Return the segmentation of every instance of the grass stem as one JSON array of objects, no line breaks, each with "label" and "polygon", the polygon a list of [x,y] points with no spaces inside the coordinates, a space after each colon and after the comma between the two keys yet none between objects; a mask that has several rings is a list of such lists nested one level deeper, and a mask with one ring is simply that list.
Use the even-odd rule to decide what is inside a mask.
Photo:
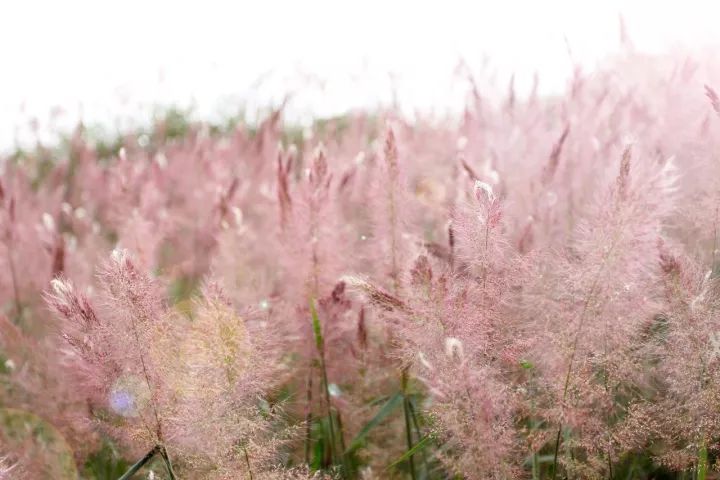
[{"label": "grass stem", "polygon": [[156,445],[153,449],[149,451],[146,455],[133,465],[130,468],[126,473],[121,476],[118,480],[129,480],[136,473],[156,455],[160,451],[160,446]]},{"label": "grass stem", "polygon": [[[403,368],[401,376],[401,384],[403,396],[403,403],[405,426],[406,439],[408,451],[412,451],[414,445],[412,433],[411,416],[409,400],[406,395],[407,391],[408,376],[406,368]],[[415,467],[413,455],[411,454],[408,458],[408,462],[410,473],[412,480],[416,480],[417,477]]]},{"label": "grass stem", "polygon": [[160,450],[160,453],[162,457],[171,480],[176,480],[176,475],[173,469],[171,461],[166,449],[163,445]]},{"label": "grass stem", "polygon": [[707,476],[708,464],[708,453],[706,444],[703,442],[698,452],[697,480],[706,480]]}]

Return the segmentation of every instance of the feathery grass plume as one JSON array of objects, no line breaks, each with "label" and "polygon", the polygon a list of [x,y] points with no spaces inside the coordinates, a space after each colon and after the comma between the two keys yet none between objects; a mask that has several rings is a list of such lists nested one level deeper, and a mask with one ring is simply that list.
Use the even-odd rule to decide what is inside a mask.
[{"label": "feathery grass plume", "polygon": [[95,405],[103,405],[107,400],[110,388],[106,381],[121,374],[122,366],[113,356],[110,333],[107,325],[102,324],[93,305],[85,294],[77,291],[71,282],[62,278],[55,278],[51,283],[52,291],[47,294],[46,299],[50,307],[56,314],[60,321],[59,328],[60,334],[69,348],[64,351],[66,364],[71,367],[70,371],[71,375]]},{"label": "feathery grass plume", "polygon": [[388,311],[398,310],[403,311],[407,309],[404,303],[399,299],[384,291],[367,281],[355,276],[347,275],[342,277],[341,281],[353,289],[363,294],[371,304]]},{"label": "feathery grass plume", "polygon": [[643,355],[652,361],[653,369],[646,395],[633,406],[625,434],[630,441],[629,447],[646,448],[651,441],[664,447],[655,452],[660,462],[676,470],[691,469],[698,471],[703,466],[707,470],[707,455],[716,455],[714,439],[720,429],[720,417],[715,406],[720,392],[716,373],[720,365],[720,338],[717,333],[718,288],[717,277],[695,260],[679,252],[678,248],[659,241],[657,258],[661,273],[658,278],[662,301],[662,309],[649,329]]},{"label": "feathery grass plume", "polygon": [[[304,458],[318,468],[330,468],[339,465],[347,472],[341,409],[329,390],[338,388],[337,383],[353,382],[355,378],[346,376],[355,374],[353,363],[346,358],[347,339],[354,336],[355,324],[348,315],[353,306],[343,296],[344,284],[335,284],[347,254],[349,229],[343,224],[338,197],[343,191],[337,189],[324,146],[320,145],[313,153],[312,162],[304,177],[295,187],[292,199],[292,209],[283,209],[288,215],[287,227],[281,229],[282,271],[275,288],[282,300],[272,312],[272,317],[285,320],[280,327],[286,332],[284,344],[298,359],[293,371],[295,379],[304,378],[304,382],[292,386],[303,392],[305,425]],[[280,178],[279,192],[287,191],[286,175]],[[314,305],[318,303],[315,314],[307,308],[308,300]],[[281,205],[286,202],[285,195],[278,193]],[[319,345],[317,341],[319,331],[324,341]],[[317,434],[316,429],[325,432],[329,435]],[[321,451],[314,451],[314,445]]]},{"label": "feathery grass plume", "polygon": [[594,209],[580,226],[572,244],[563,257],[555,258],[544,273],[533,328],[544,333],[539,341],[533,362],[539,366],[548,397],[543,401],[545,419],[557,428],[554,441],[555,474],[560,463],[570,473],[585,476],[612,475],[612,466],[619,458],[619,446],[612,432],[623,410],[617,400],[632,394],[632,383],[642,372],[633,361],[631,340],[653,312],[653,275],[656,265],[646,253],[654,246],[671,203],[674,177],[671,164],[659,165],[644,158],[632,163],[630,146],[624,149],[614,187],[599,195]]},{"label": "feathery grass plume", "polygon": [[166,436],[176,411],[175,392],[166,382],[161,354],[156,348],[169,344],[166,339],[175,333],[162,300],[158,283],[136,266],[127,251],[115,250],[100,272],[99,279],[102,287],[101,308],[96,308],[66,280],[57,279],[52,282],[53,292],[47,295],[47,302],[61,320],[60,330],[69,347],[68,361],[73,367],[78,387],[85,389],[97,411],[96,416],[106,417],[108,430],[123,441],[135,455],[140,455],[158,445],[164,449],[171,439]]},{"label": "feathery grass plume", "polygon": [[[293,206],[287,228],[281,232],[283,278],[281,287],[286,299],[305,308],[309,297],[317,298],[326,295],[332,288],[335,281],[341,274],[342,256],[345,252],[345,230],[341,222],[337,201],[337,192],[333,189],[334,179],[324,147],[320,145],[313,151],[311,164],[293,194]],[[304,328],[308,325],[298,320]]]},{"label": "feathery grass plume", "polygon": [[503,231],[501,203],[489,185],[476,179],[469,200],[460,202],[453,213],[458,255],[458,267],[432,262],[424,255],[419,256],[410,272],[408,306],[399,322],[403,341],[401,349],[407,361],[415,365],[414,372],[427,388],[431,403],[427,408],[435,422],[438,435],[445,443],[441,460],[447,469],[468,478],[507,478],[517,474],[519,465],[512,460],[512,453],[517,450],[513,421],[516,397],[510,386],[510,377],[506,374],[518,363],[517,340],[507,327],[514,324],[510,317],[509,301],[520,272],[518,260],[511,252]]},{"label": "feathery grass plume", "polygon": [[167,352],[173,352],[177,359],[176,367],[168,376],[171,382],[177,385],[178,406],[175,412],[173,439],[177,445],[176,450],[190,467],[194,477],[213,478],[223,474],[256,477],[276,466],[279,459],[279,449],[286,441],[291,430],[281,431],[281,404],[269,405],[265,399],[275,387],[279,365],[279,353],[269,335],[268,328],[248,328],[248,322],[237,313],[216,283],[207,283],[193,310],[193,320],[174,351],[172,345],[167,346]]},{"label": "feathery grass plume", "polygon": [[[411,479],[417,478],[417,473],[413,450],[417,439],[412,424],[416,419],[410,403],[410,393],[411,380],[406,366],[397,363],[393,357],[398,357],[394,351],[401,341],[392,327],[393,315],[392,309],[401,308],[404,285],[403,277],[406,263],[412,247],[405,232],[406,224],[412,215],[412,211],[407,208],[409,200],[403,170],[400,165],[397,142],[394,129],[388,123],[383,139],[382,156],[376,169],[371,198],[372,202],[374,249],[372,253],[374,280],[387,289],[388,293],[370,283],[351,276],[344,278],[352,288],[362,291],[371,302],[389,311],[378,313],[386,331],[387,353],[383,356],[388,360],[385,366],[386,373],[375,378],[379,385],[386,383],[387,376],[391,374],[393,366],[399,369],[399,382],[400,392],[392,393],[390,398],[401,398],[403,407],[404,424],[401,434],[405,437],[406,449],[410,454],[404,463],[409,469]],[[401,450],[396,456],[402,454]]]},{"label": "feathery grass plume", "polygon": [[321,257],[323,253],[320,248],[320,238],[325,232],[321,230],[322,211],[329,200],[329,193],[332,176],[328,171],[328,165],[322,145],[313,159],[312,165],[308,173],[309,193],[308,199],[309,227],[308,235],[311,245],[311,263],[309,285],[308,291],[312,297],[317,297],[320,291],[320,277],[324,266]]},{"label": "feathery grass plume", "polygon": [[476,179],[473,186],[472,194],[475,205],[469,206],[466,201],[456,206],[456,210],[453,214],[453,225],[456,241],[456,249],[459,262],[458,269],[466,270],[466,274],[480,278],[484,284],[494,268],[493,263],[501,264],[503,256],[497,256],[504,240],[499,240],[503,237],[499,229],[502,216],[500,201],[489,184]]},{"label": "feathery grass plume", "polygon": [[433,429],[445,447],[439,458],[447,470],[467,478],[507,478],[517,472],[510,454],[514,448],[514,437],[512,416],[514,395],[508,387],[502,371],[509,352],[494,329],[500,305],[492,304],[500,299],[488,294],[480,279],[458,280],[446,272],[435,277],[426,257],[420,256],[412,272],[412,314],[399,321],[404,343],[402,349],[408,361],[414,365],[413,372],[428,389],[429,406],[419,408],[433,419]]},{"label": "feathery grass plume", "polygon": [[[163,458],[175,458],[179,472],[192,471],[197,477],[241,470],[249,475],[262,472],[276,465],[277,450],[289,432],[272,433],[274,411],[263,412],[262,396],[270,387],[276,364],[267,358],[261,361],[257,347],[269,354],[271,345],[262,341],[253,344],[244,321],[236,314],[219,288],[210,283],[193,313],[193,322],[187,326],[184,316],[166,309],[156,281],[137,268],[127,252],[115,251],[101,274],[103,309],[97,310],[65,280],[53,281],[54,294],[48,295],[48,301],[53,309],[64,318],[63,335],[72,350],[71,357],[78,367],[79,385],[94,391],[94,405],[111,423],[107,429],[123,441],[137,455],[159,444]],[[186,326],[181,334],[178,325]]]},{"label": "feathery grass plume", "polygon": [[393,295],[398,296],[402,294],[402,276],[409,248],[404,240],[405,227],[408,213],[407,206],[407,193],[405,189],[404,178],[400,164],[397,142],[395,132],[392,126],[388,125],[383,140],[382,158],[380,168],[376,170],[376,178],[373,210],[375,215],[374,234],[377,243],[376,262],[380,270],[379,277]]}]

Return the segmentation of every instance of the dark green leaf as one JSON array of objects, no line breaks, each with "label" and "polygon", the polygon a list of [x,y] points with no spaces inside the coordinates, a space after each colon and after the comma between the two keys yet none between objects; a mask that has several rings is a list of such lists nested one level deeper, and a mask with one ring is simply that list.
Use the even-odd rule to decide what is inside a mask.
[{"label": "dark green leaf", "polygon": [[404,453],[404,454],[391,464],[387,468],[387,470],[405,461],[419,451],[425,447],[431,440],[431,436],[428,435],[423,438],[410,449]]},{"label": "dark green leaf", "polygon": [[378,425],[393,412],[396,408],[400,406],[403,400],[403,396],[401,393],[397,393],[389,399],[372,419],[368,422],[351,442],[345,453],[349,453],[355,450],[361,446],[369,432]]},{"label": "dark green leaf", "polygon": [[316,344],[317,349],[321,350],[323,346],[323,340],[321,326],[318,313],[313,298],[310,301],[310,309],[312,318],[313,328]]}]

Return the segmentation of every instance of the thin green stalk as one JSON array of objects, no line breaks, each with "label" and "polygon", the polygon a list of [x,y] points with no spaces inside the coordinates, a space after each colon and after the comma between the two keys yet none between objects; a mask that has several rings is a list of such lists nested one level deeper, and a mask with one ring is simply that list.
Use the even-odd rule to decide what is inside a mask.
[{"label": "thin green stalk", "polygon": [[[404,413],[405,421],[406,439],[408,448],[408,452],[413,450],[412,428],[411,425],[410,416],[407,397],[404,400]],[[411,477],[413,480],[417,480],[413,456],[412,453],[408,458],[408,462],[410,470]]]},{"label": "thin green stalk", "polygon": [[305,440],[305,463],[310,465],[310,458],[312,426],[312,370],[309,371],[306,387],[306,410],[305,421],[306,425]]},{"label": "thin green stalk", "polygon": [[328,385],[327,374],[324,359],[324,355],[321,355],[320,366],[322,374],[323,387],[325,398],[326,408],[329,424],[329,430],[331,446],[331,457],[334,463],[337,459],[336,444],[336,438],[330,397]]},{"label": "thin green stalk", "polygon": [[243,448],[244,456],[247,468],[248,468],[248,474],[249,480],[253,480],[253,477],[252,470],[248,453],[246,448],[244,446]]},{"label": "thin green stalk", "polygon": [[171,480],[176,480],[176,475],[174,472],[170,458],[165,447],[163,445],[160,450],[160,453],[162,457]]},{"label": "thin green stalk", "polygon": [[145,456],[132,466],[130,468],[126,473],[121,476],[118,480],[128,480],[136,473],[156,455],[160,450],[160,446],[156,445],[153,449],[148,452]]},{"label": "thin green stalk", "polygon": [[[407,447],[409,452],[413,452],[413,443],[409,401],[406,394],[408,377],[407,379],[407,369],[402,369],[401,385],[403,394],[403,404],[405,424],[405,428]],[[410,473],[412,480],[417,480],[413,455],[412,453],[408,458]]]},{"label": "thin green stalk", "polygon": [[[409,408],[413,425],[418,439],[422,439],[426,438],[422,433],[417,416],[416,410],[412,401],[409,401]],[[422,449],[422,453],[423,467],[427,476],[428,466],[427,455],[425,449]],[[416,444],[414,449],[418,450],[417,449],[418,444]]]},{"label": "thin green stalk", "polygon": [[347,453],[346,444],[344,439],[344,435],[342,419],[339,411],[335,410],[335,418],[337,421],[339,439],[340,445],[340,450],[341,460],[345,476],[349,478],[352,473],[351,464],[349,461]]},{"label": "thin green stalk", "polygon": [[557,464],[560,443],[560,439],[562,431],[562,423],[558,429],[556,437],[555,445],[554,449],[553,470],[553,474],[552,479],[555,480],[557,476],[558,462]]},{"label": "thin green stalk", "polygon": [[708,467],[708,453],[706,444],[703,442],[699,450],[698,455],[697,480],[706,480]]},{"label": "thin green stalk", "polygon": [[314,301],[311,298],[310,307],[315,341],[319,359],[319,365],[321,370],[322,382],[322,389],[324,394],[329,427],[330,441],[330,448],[331,460],[334,464],[337,460],[336,445],[336,438],[331,403],[327,373],[324,354],[324,340],[320,320]]}]

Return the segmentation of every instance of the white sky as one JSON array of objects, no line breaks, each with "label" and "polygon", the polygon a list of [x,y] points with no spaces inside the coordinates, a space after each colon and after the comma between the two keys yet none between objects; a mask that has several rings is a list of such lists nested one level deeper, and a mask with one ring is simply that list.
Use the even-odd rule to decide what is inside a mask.
[{"label": "white sky", "polygon": [[509,0],[481,1],[319,0],[185,1],[177,0],[0,0],[0,150],[12,146],[31,117],[37,116],[46,126],[53,106],[60,106],[66,112],[55,124],[66,127],[81,117],[88,123],[98,122],[123,127],[147,118],[152,104],[194,105],[201,116],[229,113],[243,101],[252,109],[278,102],[288,90],[295,93],[288,113],[297,120],[390,102],[394,86],[399,103],[407,110],[420,109],[444,112],[462,99],[468,85],[450,81],[460,58],[477,70],[486,56],[503,84],[514,71],[519,89],[527,88],[535,71],[539,72],[542,91],[560,91],[572,67],[565,39],[575,59],[589,68],[619,48],[619,13],[637,50],[656,53],[680,46],[688,48],[720,44],[720,1],[633,1]]}]

